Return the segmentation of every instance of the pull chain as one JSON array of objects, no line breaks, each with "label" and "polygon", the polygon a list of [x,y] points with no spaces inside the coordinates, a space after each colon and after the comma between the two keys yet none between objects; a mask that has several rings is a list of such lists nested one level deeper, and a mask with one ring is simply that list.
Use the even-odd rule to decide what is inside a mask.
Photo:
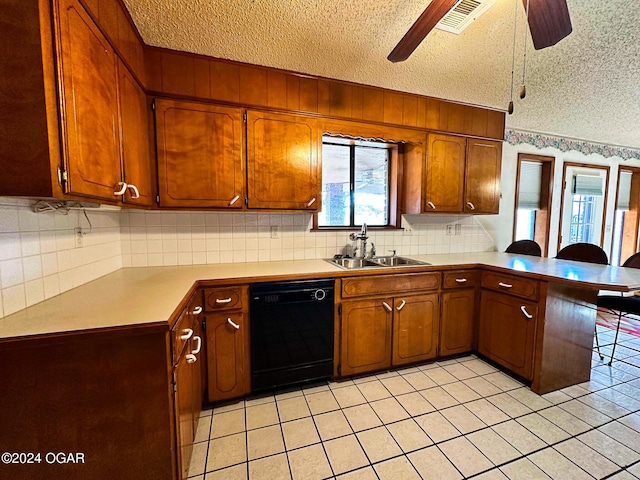
[{"label": "pull chain", "polygon": [[517,10],[517,4],[518,0],[515,0],[514,17],[513,39],[512,58],[511,83],[510,99],[508,107],[508,114],[511,115],[514,110],[513,96],[514,76],[515,59],[516,39]]},{"label": "pull chain", "polygon": [[[525,28],[524,41],[523,67],[522,84],[519,93],[520,99],[524,99],[526,95],[525,77],[526,71],[526,65],[527,39],[527,28]],[[528,25],[529,7],[529,0],[527,0],[526,9],[526,25]]]}]

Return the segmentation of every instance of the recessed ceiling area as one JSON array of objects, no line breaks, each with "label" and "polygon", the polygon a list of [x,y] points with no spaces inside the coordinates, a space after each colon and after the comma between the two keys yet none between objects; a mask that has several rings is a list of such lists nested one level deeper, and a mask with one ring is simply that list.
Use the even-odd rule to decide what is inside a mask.
[{"label": "recessed ceiling area", "polygon": [[[343,0],[339,2],[324,0],[124,0],[145,42],[151,45],[441,98],[506,110],[510,99],[515,7],[517,11],[516,57],[514,91],[515,114],[507,116],[507,127],[630,147],[640,148],[640,13],[637,0],[567,0],[574,31],[555,46],[535,51],[527,28],[522,0],[496,0],[493,6],[458,35],[434,29],[406,62],[392,64],[386,57],[428,5],[430,0]],[[522,81],[525,40],[526,46],[526,98],[522,101],[517,94]]]}]

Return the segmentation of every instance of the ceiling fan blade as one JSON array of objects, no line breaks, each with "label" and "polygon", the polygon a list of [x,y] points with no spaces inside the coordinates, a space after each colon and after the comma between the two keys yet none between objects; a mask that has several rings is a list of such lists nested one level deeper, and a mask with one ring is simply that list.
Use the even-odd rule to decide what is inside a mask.
[{"label": "ceiling fan blade", "polygon": [[432,1],[392,51],[387,58],[390,61],[395,63],[403,61],[407,59],[435,26],[457,2],[457,0],[432,0]]},{"label": "ceiling fan blade", "polygon": [[[528,22],[535,49],[538,50],[554,45],[567,36],[572,32],[572,27],[566,0],[529,0],[529,7]],[[527,0],[522,0],[526,10]]]}]

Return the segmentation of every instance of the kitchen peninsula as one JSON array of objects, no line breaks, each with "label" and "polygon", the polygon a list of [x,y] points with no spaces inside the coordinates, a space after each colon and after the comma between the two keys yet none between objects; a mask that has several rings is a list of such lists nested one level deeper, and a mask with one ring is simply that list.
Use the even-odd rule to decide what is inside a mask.
[{"label": "kitchen peninsula", "polygon": [[[381,299],[385,295],[410,295],[412,278],[436,278],[428,288],[442,307],[435,317],[435,343],[442,343],[447,319],[445,297],[457,280],[464,281],[461,290],[472,291],[471,348],[529,381],[533,391],[543,393],[589,380],[597,290],[627,291],[640,290],[640,272],[630,269],[491,252],[411,257],[431,264],[427,266],[345,270],[322,260],[314,260],[171,267],[125,268],[0,320],[0,361],[2,365],[3,405],[0,444],[4,451],[34,451],[40,449],[85,453],[86,464],[56,465],[56,473],[67,478],[143,478],[134,472],[157,478],[180,478],[180,447],[174,436],[177,422],[182,428],[185,418],[178,412],[173,391],[181,391],[173,375],[175,342],[172,332],[192,309],[192,298],[198,298],[201,307],[204,292],[266,281],[315,278],[336,278],[336,313],[341,305],[364,301],[364,296]],[[358,281],[379,282],[401,277],[409,283],[395,282],[400,293],[376,292],[355,293],[348,285]],[[355,347],[340,338],[349,333],[339,313],[335,322],[336,370],[351,357],[343,349]],[[52,475],[51,465],[5,465],[15,478],[41,478]]]}]

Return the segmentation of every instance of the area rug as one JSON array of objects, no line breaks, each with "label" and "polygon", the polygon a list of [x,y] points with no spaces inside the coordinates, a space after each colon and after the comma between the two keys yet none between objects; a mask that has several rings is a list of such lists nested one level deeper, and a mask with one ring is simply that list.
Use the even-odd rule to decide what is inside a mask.
[{"label": "area rug", "polygon": [[[627,317],[622,317],[619,330],[636,336],[640,336],[640,317],[636,316],[625,316]],[[598,309],[597,322],[596,320],[597,325],[615,330],[617,322],[617,315],[612,314]]]}]

